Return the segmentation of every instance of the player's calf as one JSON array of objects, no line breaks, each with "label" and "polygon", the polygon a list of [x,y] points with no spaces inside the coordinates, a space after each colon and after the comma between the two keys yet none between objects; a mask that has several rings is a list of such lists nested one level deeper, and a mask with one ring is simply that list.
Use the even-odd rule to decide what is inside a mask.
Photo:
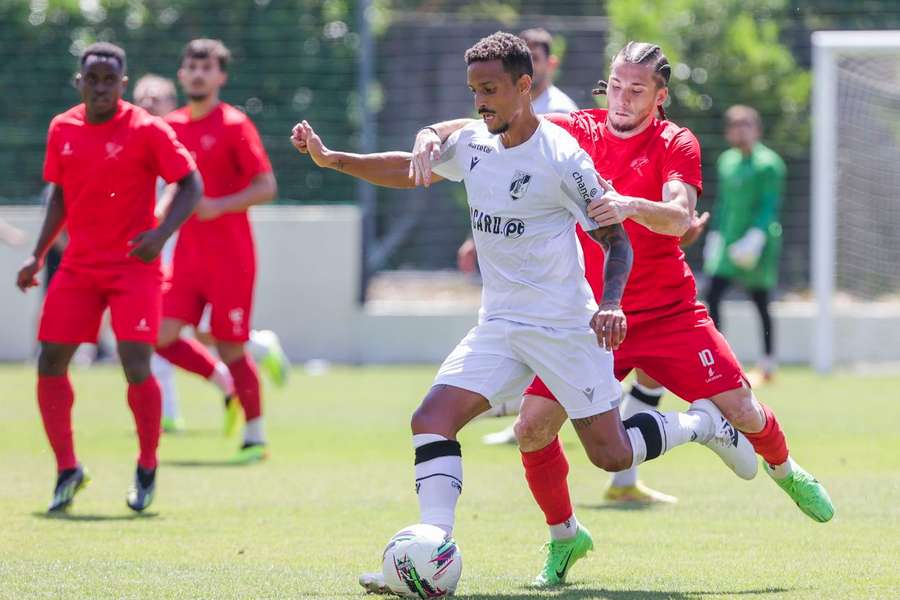
[{"label": "player's calf", "polygon": [[758,433],[765,427],[766,418],[762,407],[754,396],[752,390],[743,386],[714,396],[710,399],[722,413],[727,420],[738,430],[745,433]]}]

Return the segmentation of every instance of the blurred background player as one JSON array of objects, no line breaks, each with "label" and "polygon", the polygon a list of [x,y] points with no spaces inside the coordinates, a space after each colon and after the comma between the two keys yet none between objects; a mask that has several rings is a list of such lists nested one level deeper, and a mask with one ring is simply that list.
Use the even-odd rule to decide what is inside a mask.
[{"label": "blurred background player", "polygon": [[777,366],[774,350],[774,328],[769,309],[770,292],[777,283],[782,234],[779,216],[785,185],[786,167],[780,156],[761,142],[762,127],[758,112],[750,106],[734,105],[725,112],[725,136],[731,148],[722,153],[717,162],[719,185],[712,222],[704,250],[704,270],[711,278],[706,295],[711,317],[721,330],[723,326],[720,309],[721,301],[729,287],[736,282],[746,290],[759,314],[764,352],[758,366],[757,383],[770,380]]},{"label": "blurred background player", "polygon": [[[177,92],[173,81],[154,74],[143,75],[136,83],[133,92],[135,104],[156,116],[163,117],[177,108]],[[171,363],[155,353],[150,361],[153,373],[159,382],[162,392],[162,427],[164,432],[174,432],[184,430],[184,424],[178,406],[174,374],[174,369]],[[167,241],[161,254],[161,260],[165,280],[169,277],[175,242],[177,238],[177,233]],[[157,215],[165,209],[161,201],[165,187],[165,181],[160,179],[157,186]]]},{"label": "blurred background player", "polygon": [[[559,58],[552,54],[553,39],[551,34],[543,28],[533,28],[525,30],[518,34],[526,43],[531,53],[534,73],[531,95],[532,106],[536,114],[567,113],[577,110],[577,106],[572,99],[552,83],[560,63]],[[465,273],[474,273],[477,267],[477,258],[474,241],[470,236],[457,251],[458,268]],[[512,444],[516,442],[512,422],[507,427],[497,432],[485,435],[482,441],[486,444]],[[504,416],[517,414],[521,404],[521,398],[504,403],[490,411],[485,416]]]},{"label": "blurred background player", "polygon": [[[68,375],[69,363],[81,343],[95,342],[104,310],[109,307],[118,344],[118,352],[128,385],[128,403],[134,415],[140,448],[134,482],[126,497],[129,508],[142,512],[154,500],[161,407],[160,387],[149,367],[161,317],[161,275],[158,258],[165,242],[190,215],[202,194],[202,184],[191,156],[177,140],[169,125],[121,99],[127,84],[125,51],[109,43],[96,43],[85,48],[75,82],[84,102],[55,117],[49,127],[44,172],[47,188],[47,211],[34,251],[17,274],[17,286],[23,290],[38,285],[36,278],[48,251],[63,226],[67,226],[70,240],[45,298],[40,321],[37,396],[43,424],[57,461],[57,479],[49,512],[65,511],[90,478],[75,456],[71,414],[75,396]],[[156,177],[176,184],[171,205],[161,225],[154,216]]]},{"label": "blurred background player", "polygon": [[177,366],[209,379],[216,369],[216,360],[199,341],[179,337],[185,325],[199,325],[205,306],[210,305],[210,327],[219,356],[228,368],[245,416],[244,440],[234,462],[251,462],[266,458],[266,443],[263,422],[260,384],[256,364],[244,347],[249,337],[256,268],[255,248],[247,211],[249,207],[271,201],[276,195],[277,187],[270,163],[256,128],[245,114],[219,99],[220,90],[226,83],[230,52],[220,40],[196,39],[188,43],[183,53],[177,77],[189,100],[188,105],[169,114],[166,119],[195,158],[205,184],[205,194],[179,236],[175,251],[171,283],[165,294],[158,353]]}]

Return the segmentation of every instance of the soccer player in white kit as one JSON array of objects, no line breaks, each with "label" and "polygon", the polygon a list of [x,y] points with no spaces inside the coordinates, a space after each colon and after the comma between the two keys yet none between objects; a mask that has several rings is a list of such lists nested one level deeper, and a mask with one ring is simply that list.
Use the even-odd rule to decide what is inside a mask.
[{"label": "soccer player in white kit", "polygon": [[[693,409],[683,413],[642,412],[622,422],[616,407],[622,390],[613,373],[611,352],[624,339],[627,325],[619,304],[631,265],[631,246],[621,225],[601,228],[587,216],[587,204],[610,187],[595,173],[592,160],[564,130],[536,116],[530,102],[532,62],[524,40],[500,31],[480,41],[466,52],[469,85],[481,120],[455,133],[443,146],[434,171],[442,178],[465,181],[474,236],[484,283],[479,321],[444,361],[431,388],[411,419],[420,521],[452,532],[457,501],[462,489],[461,447],[455,436],[466,423],[493,405],[519,395],[535,373],[545,380],[567,412],[592,464],[611,472],[625,469],[657,457],[679,444],[727,438],[735,449],[725,462],[756,465],[752,449],[714,408]],[[364,155],[330,151],[305,121],[294,127],[292,144],[319,164],[380,185],[414,188],[409,153],[395,152]],[[576,219],[606,251],[604,294],[599,309],[584,278],[583,256],[574,231]],[[559,526],[574,529],[580,542],[573,545],[568,567],[592,549],[591,535],[573,519]],[[363,574],[359,583],[369,591],[385,592],[381,573]]]}]

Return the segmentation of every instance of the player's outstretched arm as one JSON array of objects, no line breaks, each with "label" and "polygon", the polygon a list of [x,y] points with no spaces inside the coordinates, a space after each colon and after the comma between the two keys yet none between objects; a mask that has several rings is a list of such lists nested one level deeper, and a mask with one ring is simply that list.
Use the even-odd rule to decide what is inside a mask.
[{"label": "player's outstretched arm", "polygon": [[599,310],[590,323],[597,334],[601,346],[614,351],[624,341],[627,330],[627,323],[621,307],[621,301],[632,266],[634,252],[627,234],[621,223],[588,231],[589,235],[603,247],[605,252],[603,296],[600,300]]},{"label": "player's outstretched arm", "polygon": [[36,276],[42,267],[47,253],[62,229],[66,218],[62,187],[52,183],[45,188],[45,202],[47,209],[43,223],[32,255],[28,257],[23,265],[17,273],[16,285],[23,291],[39,285]]},{"label": "player's outstretched arm", "polygon": [[433,182],[440,179],[432,173],[432,167],[435,162],[440,159],[441,146],[453,133],[475,121],[474,119],[463,118],[433,124],[423,128],[418,132],[414,142],[409,170],[409,175],[414,181],[417,186],[422,185],[427,187]]},{"label": "player's outstretched arm", "polygon": [[335,170],[379,186],[394,188],[412,188],[417,186],[409,175],[410,154],[405,152],[386,152],[367,154],[360,154],[335,151],[326,147],[319,136],[307,121],[303,121],[295,126],[292,132],[291,143],[301,154],[308,154],[315,164],[320,167]]},{"label": "player's outstretched arm", "polygon": [[130,242],[132,248],[128,254],[144,262],[151,262],[158,257],[165,243],[190,216],[194,211],[203,193],[203,183],[198,171],[194,170],[177,182],[175,186],[175,191],[162,222],[154,229],[141,233]]}]

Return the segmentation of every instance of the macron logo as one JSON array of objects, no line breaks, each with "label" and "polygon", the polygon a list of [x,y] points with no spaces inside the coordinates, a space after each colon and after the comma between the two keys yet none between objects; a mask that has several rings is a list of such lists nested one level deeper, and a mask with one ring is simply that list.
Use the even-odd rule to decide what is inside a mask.
[{"label": "macron logo", "polygon": [[135,329],[137,331],[144,332],[148,332],[150,331],[146,318],[142,318],[139,322]]},{"label": "macron logo", "polygon": [[61,155],[64,156],[69,156],[73,154],[73,151],[71,146],[69,142],[66,142],[63,147],[61,151]]},{"label": "macron logo", "polygon": [[470,171],[472,171],[479,162],[481,160],[477,157],[473,156],[471,159],[470,167]]}]

